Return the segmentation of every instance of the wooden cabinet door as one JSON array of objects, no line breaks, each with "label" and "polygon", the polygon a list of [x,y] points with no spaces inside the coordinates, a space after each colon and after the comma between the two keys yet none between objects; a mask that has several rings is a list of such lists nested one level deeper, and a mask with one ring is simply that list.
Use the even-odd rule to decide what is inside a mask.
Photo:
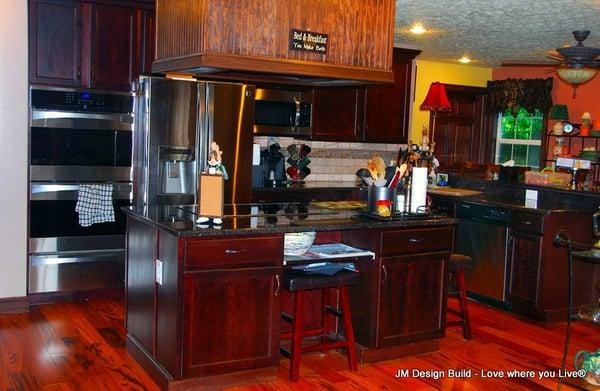
[{"label": "wooden cabinet door", "polygon": [[146,10],[148,11],[144,11],[143,42],[142,48],[143,52],[142,59],[143,59],[142,72],[147,73],[151,73],[151,67],[155,57],[155,12]]},{"label": "wooden cabinet door", "polygon": [[140,30],[137,23],[138,11],[130,8],[92,5],[91,12],[91,33],[90,84],[93,88],[124,90],[128,92],[131,88],[131,82],[140,74]]},{"label": "wooden cabinet door", "polygon": [[537,305],[537,297],[540,267],[542,244],[542,236],[530,234],[517,231],[512,231],[511,237],[510,258],[511,263],[509,291],[509,298],[513,305],[514,312],[522,312],[528,307],[533,310]]},{"label": "wooden cabinet door", "polygon": [[81,24],[82,20],[81,11],[81,5],[74,1],[64,0],[30,0],[29,24],[30,82],[35,83],[53,84],[63,86],[79,86],[81,82],[81,67],[82,63],[81,40]]},{"label": "wooden cabinet door", "polygon": [[446,272],[445,267],[449,253],[431,253],[414,256],[390,257],[382,258],[380,308],[377,346],[382,347],[442,337],[444,332],[446,305]]},{"label": "wooden cabinet door", "polygon": [[127,237],[128,249],[127,254],[126,327],[129,335],[134,337],[149,352],[154,353],[155,329],[155,279],[155,261],[157,257],[157,229],[149,225],[132,218],[127,218]]},{"label": "wooden cabinet door", "polygon": [[365,121],[365,141],[369,142],[394,143],[406,143],[409,126],[411,90],[412,61],[405,61],[400,63],[394,63],[392,67],[394,72],[394,83],[390,85],[386,84],[376,85],[367,87],[366,92]]},{"label": "wooden cabinet door", "polygon": [[183,377],[205,375],[272,366],[277,364],[279,348],[278,344],[279,304],[279,283],[280,267],[237,269],[186,273],[184,277],[184,295],[183,368]]},{"label": "wooden cabinet door", "polygon": [[312,134],[312,140],[337,141],[345,141],[349,142],[362,140],[362,125],[364,98],[364,88],[315,88],[312,123],[313,127]]}]

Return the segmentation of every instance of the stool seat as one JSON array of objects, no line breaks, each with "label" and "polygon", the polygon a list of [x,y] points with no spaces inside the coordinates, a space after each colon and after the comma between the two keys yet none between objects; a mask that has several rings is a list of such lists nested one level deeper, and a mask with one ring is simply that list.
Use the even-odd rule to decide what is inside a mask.
[{"label": "stool seat", "polygon": [[452,253],[449,258],[448,268],[452,271],[460,268],[465,269],[471,269],[473,261],[471,256],[456,253]]},{"label": "stool seat", "polygon": [[340,270],[333,275],[318,274],[310,272],[303,268],[304,269],[294,269],[286,270],[283,276],[283,288],[293,292],[299,290],[309,290],[329,288],[357,285],[359,281],[359,273],[356,271],[345,269]]}]

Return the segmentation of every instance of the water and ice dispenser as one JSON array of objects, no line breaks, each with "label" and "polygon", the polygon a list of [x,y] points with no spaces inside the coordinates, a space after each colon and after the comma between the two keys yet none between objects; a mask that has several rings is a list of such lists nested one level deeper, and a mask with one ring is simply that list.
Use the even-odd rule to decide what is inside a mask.
[{"label": "water and ice dispenser", "polygon": [[196,162],[194,148],[183,146],[168,146],[160,145],[158,152],[158,193],[166,195],[169,194],[195,194],[196,190]]}]

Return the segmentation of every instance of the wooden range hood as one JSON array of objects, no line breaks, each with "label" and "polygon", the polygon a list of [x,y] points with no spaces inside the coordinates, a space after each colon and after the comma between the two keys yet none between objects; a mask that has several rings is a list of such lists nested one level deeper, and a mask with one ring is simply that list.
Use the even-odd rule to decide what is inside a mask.
[{"label": "wooden range hood", "polygon": [[[393,81],[392,62],[395,0],[156,0],[156,58],[152,67],[153,72],[174,72],[229,79],[240,79],[314,85],[360,84]],[[308,51],[292,50],[290,46],[292,29],[327,34],[327,54]]]}]

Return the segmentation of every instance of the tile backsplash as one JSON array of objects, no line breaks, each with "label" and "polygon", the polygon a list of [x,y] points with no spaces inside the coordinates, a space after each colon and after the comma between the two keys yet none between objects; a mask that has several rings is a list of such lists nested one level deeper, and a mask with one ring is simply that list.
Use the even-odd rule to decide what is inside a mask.
[{"label": "tile backsplash", "polygon": [[[308,156],[311,161],[310,165],[311,173],[305,180],[307,182],[330,181],[336,181],[351,182],[356,180],[355,172],[360,168],[365,168],[368,160],[375,155],[381,156],[387,163],[396,159],[398,151],[400,147],[406,148],[405,144],[360,143],[338,142],[330,142],[297,140],[287,137],[271,137],[281,146],[283,155],[288,159],[287,147],[292,144],[296,143],[301,144],[306,144],[311,147],[311,152]],[[261,151],[267,148],[270,137],[254,137],[254,143],[260,145]],[[286,169],[289,165],[286,162]]]}]

